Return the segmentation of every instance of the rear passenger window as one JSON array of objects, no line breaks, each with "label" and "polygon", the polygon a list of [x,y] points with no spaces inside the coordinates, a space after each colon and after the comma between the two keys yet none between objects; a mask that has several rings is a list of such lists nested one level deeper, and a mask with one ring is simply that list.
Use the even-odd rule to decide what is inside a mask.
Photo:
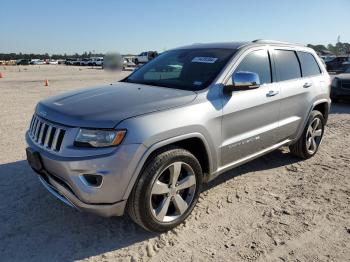
[{"label": "rear passenger window", "polygon": [[299,62],[297,57],[294,51],[284,50],[275,50],[274,52],[275,56],[275,60],[278,74],[278,81],[282,81],[299,78],[301,77],[301,74]]},{"label": "rear passenger window", "polygon": [[267,50],[258,50],[250,53],[244,58],[238,66],[234,73],[241,71],[246,71],[255,73],[259,75],[260,83],[263,84],[267,83],[271,83],[271,78],[270,63],[269,56],[267,52]]},{"label": "rear passenger window", "polygon": [[301,64],[302,74],[304,76],[320,75],[321,71],[313,55],[309,53],[305,52],[297,52]]}]

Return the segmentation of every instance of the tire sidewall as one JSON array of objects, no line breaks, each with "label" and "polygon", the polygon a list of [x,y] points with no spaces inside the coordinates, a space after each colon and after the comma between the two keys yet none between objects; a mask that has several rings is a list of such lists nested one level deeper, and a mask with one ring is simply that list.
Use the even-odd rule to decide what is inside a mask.
[{"label": "tire sidewall", "polygon": [[[145,170],[144,174],[146,175],[144,179],[139,179],[142,184],[140,198],[140,207],[143,207],[142,214],[142,219],[147,228],[157,231],[162,232],[167,231],[172,228],[182,223],[189,215],[192,211],[196,204],[201,190],[202,182],[202,176],[203,178],[201,167],[197,159],[193,155],[186,151],[183,150],[179,151],[175,150],[171,154],[167,154],[163,159],[162,154],[157,156],[155,160],[148,164]],[[150,202],[151,193],[152,187],[156,180],[164,169],[173,163],[178,161],[184,162],[189,165],[192,169],[195,175],[196,179],[196,187],[192,202],[190,206],[184,214],[180,217],[170,222],[161,222],[157,220],[152,213],[152,208]],[[163,161],[159,161],[160,158]],[[179,152],[184,151],[181,153]]]},{"label": "tire sidewall", "polygon": [[[313,156],[317,153],[320,146],[322,142],[323,138],[324,131],[325,125],[325,120],[321,112],[317,111],[312,111],[308,120],[307,124],[303,133],[303,142],[302,144],[303,148],[303,152],[306,158],[309,158]],[[319,118],[321,120],[322,128],[321,140],[316,149],[314,153],[310,154],[306,147],[307,139],[307,131],[310,125],[313,121],[315,118]]]}]

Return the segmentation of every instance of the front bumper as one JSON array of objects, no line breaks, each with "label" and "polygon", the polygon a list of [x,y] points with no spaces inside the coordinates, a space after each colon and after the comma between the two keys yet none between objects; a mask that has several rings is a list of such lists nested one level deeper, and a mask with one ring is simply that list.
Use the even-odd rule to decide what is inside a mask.
[{"label": "front bumper", "polygon": [[127,200],[125,200],[112,204],[87,204],[79,200],[70,190],[66,188],[58,182],[51,176],[47,173],[44,172],[39,174],[39,180],[48,191],[57,198],[66,204],[81,211],[92,213],[104,217],[119,216],[123,215]]},{"label": "front bumper", "polygon": [[[142,144],[137,144],[121,145],[115,148],[111,153],[97,156],[77,157],[66,157],[51,153],[33,143],[30,137],[26,134],[26,140],[32,152],[37,152],[40,156],[40,161],[42,165],[41,170],[34,170],[40,174],[40,180],[49,191],[63,202],[80,210],[89,212],[104,216],[118,216],[123,214],[127,198],[126,192],[132,178],[135,174],[136,168],[146,149]],[[101,185],[97,187],[87,184],[83,177],[84,174],[102,175],[103,180]],[[94,150],[90,148],[80,150]]]}]

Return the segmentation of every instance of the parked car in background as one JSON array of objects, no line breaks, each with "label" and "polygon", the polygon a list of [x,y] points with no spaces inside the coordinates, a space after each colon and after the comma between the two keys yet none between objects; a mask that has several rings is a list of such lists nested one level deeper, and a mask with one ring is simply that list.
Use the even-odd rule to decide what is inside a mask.
[{"label": "parked car in background", "polygon": [[123,69],[134,69],[136,66],[135,61],[134,63],[135,58],[131,57],[124,57],[123,60]]},{"label": "parked car in background", "polygon": [[337,57],[334,55],[321,55],[320,58],[321,56],[322,60],[326,63],[334,59],[335,58]]},{"label": "parked car in background", "polygon": [[116,84],[80,90],[39,101],[26,134],[27,147],[26,151],[29,164],[39,174],[38,178],[47,190],[70,207],[104,216],[120,216],[126,211],[137,224],[150,231],[163,232],[171,229],[183,222],[193,210],[201,192],[202,184],[233,168],[284,146],[289,146],[291,153],[302,159],[308,159],[316,154],[322,140],[330,106],[330,77],[314,51],[304,46],[272,41],[257,40],[250,42],[220,43],[192,45],[166,51]]},{"label": "parked car in background", "polygon": [[49,62],[48,63],[52,65],[57,65],[58,63],[58,61],[56,60],[49,60]]},{"label": "parked car in background", "polygon": [[90,60],[89,65],[92,66],[102,66],[103,64],[104,58],[102,57],[91,57]]},{"label": "parked car in background", "polygon": [[83,66],[87,66],[91,64],[91,58],[85,58],[81,60],[79,65]]},{"label": "parked car in background", "polygon": [[72,65],[74,65],[79,66],[81,62],[82,59],[80,58],[75,58],[77,59],[72,61]]},{"label": "parked car in background", "polygon": [[16,61],[16,64],[19,65],[29,65],[30,63],[31,62],[27,59],[20,59]]},{"label": "parked car in background", "polygon": [[148,52],[143,52],[138,55],[135,59],[135,63],[136,65],[140,63],[146,63],[158,56],[158,53],[155,51],[146,51]]},{"label": "parked car in background", "polygon": [[332,102],[337,102],[342,99],[345,99],[350,100],[350,67],[348,67],[346,71],[344,73],[336,75],[333,79],[332,81],[331,88],[331,96]]},{"label": "parked car in background", "polygon": [[327,62],[326,63],[328,72],[329,71],[331,71],[339,73],[345,72],[350,65],[350,56],[339,56],[335,58]]},{"label": "parked car in background", "polygon": [[32,59],[30,63],[32,65],[42,65],[46,63],[42,60],[40,59]]},{"label": "parked car in background", "polygon": [[73,62],[76,61],[76,58],[68,58],[65,60],[65,64],[68,65],[73,65]]}]

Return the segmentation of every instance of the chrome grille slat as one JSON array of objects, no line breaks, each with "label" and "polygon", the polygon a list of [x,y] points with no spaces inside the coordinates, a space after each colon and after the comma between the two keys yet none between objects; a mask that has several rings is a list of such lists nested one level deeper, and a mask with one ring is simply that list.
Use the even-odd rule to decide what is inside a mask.
[{"label": "chrome grille slat", "polygon": [[38,119],[36,117],[35,119],[32,130],[31,134],[33,137],[36,129],[36,127],[38,123]]},{"label": "chrome grille slat", "polygon": [[29,134],[32,135],[33,130],[36,120],[35,116],[32,121],[32,123],[31,127],[29,131]]},{"label": "chrome grille slat", "polygon": [[49,125],[46,135],[44,143],[45,148],[46,147],[48,147],[48,144],[51,133],[52,127],[53,126]]},{"label": "chrome grille slat", "polygon": [[34,135],[34,140],[37,141],[37,139],[39,132],[40,124],[41,124],[39,120],[38,121]]},{"label": "chrome grille slat", "polygon": [[35,118],[33,115],[30,125],[29,130],[30,134],[31,133],[33,126]]},{"label": "chrome grille slat", "polygon": [[51,148],[54,150],[56,150],[57,143],[59,134],[60,134],[61,129],[58,128],[55,130],[55,134],[54,135],[52,144]]},{"label": "chrome grille slat", "polygon": [[42,123],[41,128],[39,134],[39,138],[38,141],[40,145],[42,140],[44,130],[46,125],[45,123]]},{"label": "chrome grille slat", "polygon": [[56,152],[60,151],[63,139],[66,131],[65,128],[60,127],[50,123],[42,119],[35,115],[34,115],[32,119],[31,123],[29,127],[28,134],[31,140],[36,144],[41,147],[43,147],[47,150],[56,151]]}]

